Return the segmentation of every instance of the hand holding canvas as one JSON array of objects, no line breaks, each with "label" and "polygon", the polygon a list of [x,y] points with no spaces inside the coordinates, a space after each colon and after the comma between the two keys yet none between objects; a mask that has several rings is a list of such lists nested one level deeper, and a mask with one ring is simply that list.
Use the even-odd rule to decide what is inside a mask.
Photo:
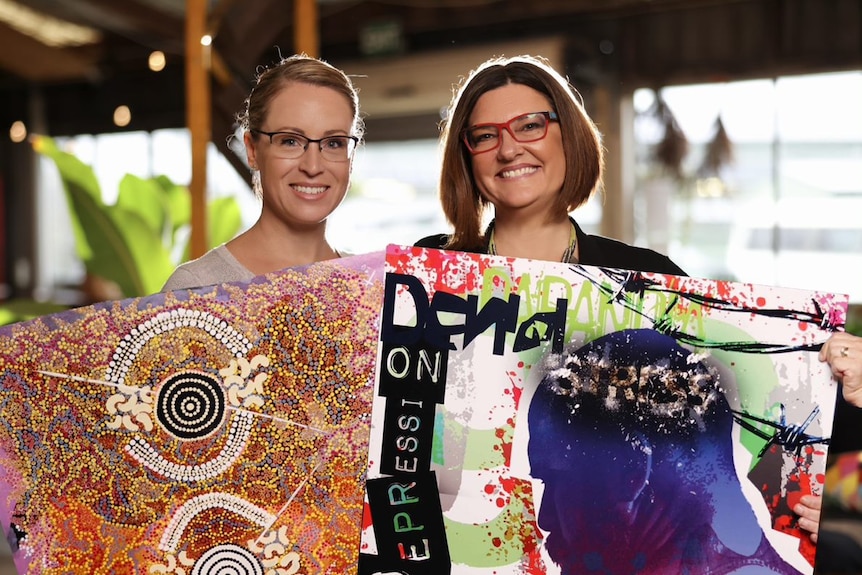
[{"label": "hand holding canvas", "polygon": [[834,375],[843,386],[843,396],[847,402],[857,407],[862,407],[862,338],[843,332],[837,332],[823,346],[819,353],[819,359],[828,363]]},{"label": "hand holding canvas", "polygon": [[[819,359],[828,363],[834,375],[842,385],[844,398],[849,403],[857,407],[862,407],[862,338],[843,332],[837,332],[822,347],[819,353]],[[798,522],[800,527],[810,532],[812,541],[817,541],[822,503],[822,497],[811,495],[804,495],[793,509],[799,516]]]},{"label": "hand holding canvas", "polygon": [[820,516],[822,504],[822,497],[813,495],[804,495],[793,509],[794,512],[799,515],[798,524],[800,528],[810,532],[811,540],[815,543],[817,542],[820,520]]}]

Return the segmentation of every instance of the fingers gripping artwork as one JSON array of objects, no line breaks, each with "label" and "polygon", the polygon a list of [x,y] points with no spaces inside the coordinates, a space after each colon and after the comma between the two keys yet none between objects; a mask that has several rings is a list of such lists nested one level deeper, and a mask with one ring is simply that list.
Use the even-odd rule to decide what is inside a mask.
[{"label": "fingers gripping artwork", "polygon": [[99,304],[0,329],[0,519],[12,546],[19,573],[302,574],[343,574],[355,568],[361,518],[370,408],[382,291],[383,253],[322,263],[258,278],[247,284],[233,284]]},{"label": "fingers gripping artwork", "polygon": [[847,296],[593,267],[391,246],[387,254],[380,355],[374,401],[367,487],[369,504],[363,523],[360,574],[490,574],[715,575],[733,573],[812,574],[815,548],[790,511],[803,494],[821,494],[837,387],[827,366],[817,360],[817,350],[845,322]]}]

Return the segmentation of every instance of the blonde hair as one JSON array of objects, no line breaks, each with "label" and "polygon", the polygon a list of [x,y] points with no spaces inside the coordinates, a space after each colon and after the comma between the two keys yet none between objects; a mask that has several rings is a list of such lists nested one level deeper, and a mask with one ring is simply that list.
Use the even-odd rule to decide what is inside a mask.
[{"label": "blonde hair", "polygon": [[[258,73],[255,84],[245,102],[243,109],[235,118],[241,131],[250,133],[255,140],[260,136],[253,130],[260,130],[269,110],[270,103],[287,84],[301,83],[330,88],[344,96],[351,108],[353,119],[350,134],[362,140],[365,127],[360,112],[358,92],[349,77],[339,69],[322,60],[302,54],[296,54],[282,59],[274,65],[264,68]],[[253,187],[256,195],[262,198],[262,192],[259,172],[255,170],[253,174]]]}]

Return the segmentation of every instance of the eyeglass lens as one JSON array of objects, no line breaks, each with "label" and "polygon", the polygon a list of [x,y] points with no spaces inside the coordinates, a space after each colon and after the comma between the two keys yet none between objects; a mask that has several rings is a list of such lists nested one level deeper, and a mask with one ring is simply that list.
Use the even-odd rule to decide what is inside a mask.
[{"label": "eyeglass lens", "polygon": [[315,140],[296,134],[284,132],[271,133],[270,139],[275,155],[285,159],[295,159],[301,157],[310,145],[317,144],[323,157],[331,161],[348,161],[355,147],[355,140],[348,136],[332,136]]},{"label": "eyeglass lens", "polygon": [[501,124],[480,124],[467,130],[465,136],[466,141],[471,150],[475,152],[489,151],[495,149],[500,145],[502,129],[506,129],[515,140],[522,143],[536,141],[544,138],[547,132],[549,120],[546,113],[539,112],[521,115]]}]

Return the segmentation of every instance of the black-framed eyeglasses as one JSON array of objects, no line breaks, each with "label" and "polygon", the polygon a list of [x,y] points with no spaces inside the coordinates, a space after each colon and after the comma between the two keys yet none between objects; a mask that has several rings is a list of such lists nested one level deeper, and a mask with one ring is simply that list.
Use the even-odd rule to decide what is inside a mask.
[{"label": "black-framed eyeglasses", "polygon": [[506,130],[516,141],[523,143],[538,141],[546,137],[549,123],[559,120],[557,113],[550,111],[523,114],[503,123],[485,123],[472,126],[463,131],[462,138],[470,152],[475,155],[495,150],[500,146],[502,137],[502,130]]},{"label": "black-framed eyeglasses", "polygon": [[314,139],[298,134],[290,132],[268,132],[260,130],[252,129],[252,133],[268,136],[275,156],[284,159],[296,159],[302,156],[312,143],[317,143],[322,156],[327,160],[335,162],[344,162],[350,159],[359,141],[356,136],[330,136],[319,139]]}]

